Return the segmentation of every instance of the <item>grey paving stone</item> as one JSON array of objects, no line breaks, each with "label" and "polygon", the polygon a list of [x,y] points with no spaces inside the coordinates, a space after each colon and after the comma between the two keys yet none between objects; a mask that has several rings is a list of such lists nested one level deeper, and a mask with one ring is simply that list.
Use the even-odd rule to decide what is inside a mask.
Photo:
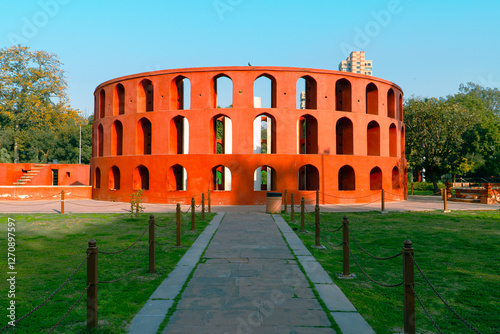
[{"label": "grey paving stone", "polygon": [[278,334],[335,334],[336,332],[331,328],[306,327],[277,327],[275,333]]},{"label": "grey paving stone", "polygon": [[340,312],[330,312],[336,322],[339,326],[343,334],[375,334],[375,332],[362,316],[358,313]]},{"label": "grey paving stone", "polygon": [[202,296],[198,297],[189,297],[181,298],[177,306],[178,310],[186,309],[198,310],[221,309],[225,309],[228,302],[228,297],[218,297],[206,298]]},{"label": "grey paving stone", "polygon": [[333,283],[332,279],[330,277],[317,261],[301,261],[299,260],[305,271],[310,280],[314,283],[329,283],[329,284]]},{"label": "grey paving stone", "polygon": [[333,284],[316,284],[315,287],[316,290],[328,309],[328,310],[333,311],[347,311],[356,312],[355,308],[352,304],[342,292],[338,286]]},{"label": "grey paving stone", "polygon": [[129,328],[129,333],[155,333],[165,317],[168,312],[169,308],[173,305],[174,301],[172,300],[149,300],[135,317]]},{"label": "grey paving stone", "polygon": [[276,326],[280,325],[297,326],[331,326],[331,323],[326,314],[323,310],[296,310],[276,308],[267,312],[263,312],[263,324],[267,326]]}]

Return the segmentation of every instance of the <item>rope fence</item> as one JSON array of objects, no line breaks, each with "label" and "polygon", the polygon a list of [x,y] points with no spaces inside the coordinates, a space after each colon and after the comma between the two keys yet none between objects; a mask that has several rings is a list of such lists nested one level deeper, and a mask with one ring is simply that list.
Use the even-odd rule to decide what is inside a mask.
[{"label": "rope fence", "polygon": [[[179,202],[176,207],[176,213],[174,217],[164,225],[155,223],[154,215],[150,215],[147,227],[142,232],[138,238],[130,245],[122,249],[114,251],[102,251],[98,249],[96,240],[92,239],[88,242],[88,246],[85,258],[80,262],[76,268],[62,284],[43,301],[27,313],[10,324],[0,329],[0,332],[14,326],[31,315],[50,301],[69,283],[86,262],[87,264],[87,283],[85,288],[81,292],[75,301],[53,327],[48,330],[48,333],[52,333],[81,301],[86,292],[87,294],[87,328],[90,329],[97,327],[98,323],[98,315],[97,292],[99,284],[112,284],[124,280],[137,270],[148,253],[149,255],[149,273],[155,273],[155,245],[164,245],[171,244],[172,239],[176,236],[176,243],[174,247],[182,247],[181,242],[181,214],[187,214],[194,206],[194,197],[192,197],[192,205],[188,211],[182,213]],[[111,280],[98,280],[98,254],[113,255],[122,253],[129,250],[140,242],[149,230],[149,240],[147,245],[140,258],[131,270],[119,278]],[[155,232],[155,226],[163,230],[171,226],[175,219],[176,224],[175,229],[175,234],[168,235],[166,241],[158,242]],[[194,230],[194,220],[191,221],[192,230]],[[191,215],[192,219],[195,217],[194,210]]]},{"label": "rope fence", "polygon": [[[12,324],[9,324],[0,329],[0,332],[5,330],[20,322],[24,319],[28,317],[42,307],[61,291],[61,290],[75,275],[81,268],[83,265],[88,259],[90,255],[91,254],[87,254],[87,255],[80,263],[70,276],[48,297],[46,299],[24,315],[17,319]],[[53,327],[52,326],[51,332],[59,323],[59,322]],[[67,315],[66,313],[63,318]],[[70,309],[67,313],[69,313]]]},{"label": "rope fence", "polygon": [[[304,198],[301,199],[301,232],[305,232],[304,225],[310,226],[315,225],[315,243],[314,248],[326,248],[320,244],[320,240],[333,249],[343,246],[342,251],[343,272],[340,278],[351,278],[356,277],[350,271],[350,258],[352,257],[356,266],[368,280],[377,285],[386,288],[393,288],[403,286],[403,293],[404,333],[412,334],[416,334],[415,313],[415,298],[425,313],[439,333],[442,333],[436,322],[430,314],[420,297],[415,290],[414,266],[418,271],[426,283],[441,301],[463,324],[476,333],[480,333],[480,331],[468,322],[461,316],[454,309],[439,293],[431,283],[417,263],[414,257],[414,251],[411,240],[405,240],[402,251],[390,256],[382,257],[374,255],[363,247],[358,241],[350,227],[347,216],[343,217],[342,225],[336,228],[328,228],[326,223],[321,219],[320,215],[319,204],[314,207],[315,222],[311,223],[303,217],[306,210],[304,204]],[[403,278],[401,282],[392,284],[392,283],[381,282],[373,278],[362,266],[350,246],[350,238],[354,243],[363,253],[376,260],[381,261],[391,260],[403,256],[402,274]],[[335,233],[340,232],[342,229],[342,242],[338,244],[329,240]],[[322,232],[327,231],[329,236]]]}]

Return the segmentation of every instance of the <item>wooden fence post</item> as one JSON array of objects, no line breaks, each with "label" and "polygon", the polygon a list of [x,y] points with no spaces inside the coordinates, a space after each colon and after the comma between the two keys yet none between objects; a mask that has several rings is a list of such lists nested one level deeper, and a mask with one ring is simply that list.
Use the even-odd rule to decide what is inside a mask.
[{"label": "wooden fence post", "polygon": [[385,193],[383,188],[381,191],[381,212],[384,213],[385,211]]},{"label": "wooden fence post", "polygon": [[176,210],[176,247],[181,247],[181,208],[180,203],[177,203]]},{"label": "wooden fence post", "polygon": [[404,297],[404,334],[415,334],[415,305],[414,282],[414,265],[413,258],[414,251],[412,247],[412,242],[408,239],[404,241],[403,254],[403,275]]},{"label": "wooden fence post", "polygon": [[87,284],[88,288],[87,293],[87,329],[97,328],[98,322],[98,249],[95,239],[91,239],[88,243],[87,254],[88,254],[87,265]]},{"label": "wooden fence post", "polygon": [[349,224],[348,217],[344,215],[342,224],[343,228],[342,227],[343,235],[343,276],[345,277],[350,276],[350,266],[349,261],[350,257],[349,246]]},{"label": "wooden fence post", "polygon": [[211,193],[209,188],[208,191],[208,213],[211,213]]},{"label": "wooden fence post", "polygon": [[63,189],[61,192],[61,214],[64,214],[65,207],[64,206],[65,198],[65,194]]},{"label": "wooden fence post", "polygon": [[287,213],[287,191],[285,188],[284,195],[284,212]]},{"label": "wooden fence post", "polygon": [[205,196],[203,192],[202,195],[201,199],[202,213],[202,221],[205,221]]},{"label": "wooden fence post", "polygon": [[305,232],[305,200],[303,196],[301,199],[301,228],[300,232]]},{"label": "wooden fence post", "polygon": [[192,197],[191,204],[191,230],[194,231],[195,229],[195,201],[194,197]]},{"label": "wooden fence post", "polygon": [[316,205],[315,208],[315,247],[321,247],[320,240],[320,212],[319,205]]},{"label": "wooden fence post", "polygon": [[154,273],[155,271],[155,219],[153,214],[151,214],[149,220],[149,273]]},{"label": "wooden fence post", "polygon": [[292,192],[291,197],[291,222],[295,222],[294,213],[295,213],[294,202],[294,195]]}]

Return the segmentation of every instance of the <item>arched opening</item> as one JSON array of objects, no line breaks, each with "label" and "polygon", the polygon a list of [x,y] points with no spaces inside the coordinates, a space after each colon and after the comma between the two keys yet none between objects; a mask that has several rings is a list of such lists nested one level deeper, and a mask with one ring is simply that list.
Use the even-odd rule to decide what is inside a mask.
[{"label": "arched opening", "polygon": [[212,79],[212,90],[211,99],[213,108],[233,108],[233,84],[232,79],[228,76],[224,74],[219,74]]},{"label": "arched opening", "polygon": [[174,78],[171,83],[170,92],[170,105],[171,105],[170,109],[175,110],[179,110],[190,109],[190,97],[191,89],[190,80],[185,77],[181,75]]},{"label": "arched opening", "polygon": [[346,79],[339,79],[336,83],[336,110],[339,111],[351,111],[351,83]]},{"label": "arched opening", "polygon": [[275,169],[269,166],[264,165],[264,166],[259,167],[255,170],[254,175],[254,191],[276,191],[276,173]]},{"label": "arched opening", "polygon": [[253,130],[254,143],[253,145],[254,149],[254,153],[260,153],[267,154],[276,153],[276,125],[274,117],[263,114],[258,116],[254,119],[253,126],[254,132]]},{"label": "arched opening", "polygon": [[141,155],[147,155],[151,154],[152,148],[152,131],[151,122],[147,118],[143,118],[139,120],[137,125],[136,148],[136,154]]},{"label": "arched opening", "polygon": [[170,137],[169,152],[173,154],[189,154],[189,123],[187,119],[182,116],[175,116],[170,122]]},{"label": "arched opening", "polygon": [[113,166],[112,166],[109,172],[109,180],[108,185],[109,189],[114,190],[119,190],[120,188],[120,172],[119,168],[115,165]]},{"label": "arched opening", "polygon": [[315,79],[310,76],[306,75],[298,79],[296,85],[297,109],[317,109],[317,83]]},{"label": "arched opening", "polygon": [[226,167],[221,165],[219,165],[212,168],[213,188],[214,190],[221,191],[230,191],[231,189],[231,174],[230,169]]},{"label": "arched opening", "polygon": [[139,165],[139,166],[135,168],[133,175],[133,189],[136,190],[136,189],[149,190],[149,172],[147,168],[143,165]]},{"label": "arched opening", "polygon": [[398,111],[399,119],[402,123],[404,121],[403,112],[403,99],[402,95],[403,94],[399,95],[399,109]]},{"label": "arched opening", "polygon": [[403,125],[401,128],[401,157],[405,157],[405,129]]},{"label": "arched opening", "polygon": [[369,83],[366,87],[366,113],[369,114],[378,115],[378,91],[377,86],[373,83]]},{"label": "arched opening", "polygon": [[397,130],[395,124],[391,124],[389,130],[389,156],[392,157],[397,157]]},{"label": "arched opening", "polygon": [[147,79],[145,79],[140,82],[138,86],[137,107],[137,112],[152,112],[154,109],[154,87],[152,81]]},{"label": "arched opening", "polygon": [[230,118],[224,115],[217,115],[212,118],[211,123],[211,128],[212,130],[211,135],[213,146],[213,153],[218,154],[232,154],[232,122]]},{"label": "arched opening", "polygon": [[368,125],[367,130],[367,155],[378,156],[380,156],[380,128],[379,124],[375,121],[371,121]]},{"label": "arched opening", "polygon": [[276,79],[272,76],[268,74],[261,74],[254,82],[254,94],[253,92],[254,100],[254,108],[276,108]]},{"label": "arched opening", "polygon": [[99,118],[101,118],[105,117],[105,110],[106,100],[104,88],[100,90],[99,99]]},{"label": "arched opening", "polygon": [[98,156],[101,157],[103,156],[104,140],[103,136],[104,136],[103,132],[104,133],[102,124],[99,124],[98,129],[98,136],[97,140],[98,150]]},{"label": "arched opening", "polygon": [[168,171],[167,180],[167,189],[170,191],[187,191],[187,174],[186,170],[182,165],[177,164],[170,167]]},{"label": "arched opening", "polygon": [[374,167],[370,172],[370,190],[381,190],[382,188],[382,172],[380,168],[378,167]]},{"label": "arched opening", "polygon": [[349,118],[343,117],[337,121],[336,126],[336,151],[337,155],[353,155],[353,126],[352,122]]},{"label": "arched opening", "polygon": [[303,191],[312,190],[319,190],[319,173],[317,168],[312,165],[308,164],[301,167],[300,166],[298,178],[299,190],[305,190]]},{"label": "arched opening", "polygon": [[400,189],[401,186],[399,168],[396,166],[395,166],[392,171],[392,188],[395,189]]},{"label": "arched opening", "polygon": [[112,124],[111,139],[111,155],[118,155],[116,156],[122,155],[123,141],[123,127],[121,122],[117,120]]},{"label": "arched opening", "polygon": [[121,115],[125,113],[124,111],[125,105],[125,90],[123,85],[118,83],[115,87],[113,99],[113,115]]},{"label": "arched opening", "polygon": [[99,167],[97,167],[95,168],[94,179],[94,188],[96,189],[100,189],[101,185],[101,172]]},{"label": "arched opening", "polygon": [[339,169],[338,180],[339,190],[344,191],[350,191],[355,190],[355,175],[354,170],[351,166],[347,165],[346,165]]},{"label": "arched opening", "polygon": [[387,116],[391,118],[395,118],[395,114],[396,104],[395,95],[393,90],[392,88],[388,90],[387,97]]},{"label": "arched opening", "polygon": [[310,115],[304,115],[299,118],[298,123],[298,150],[299,154],[318,154],[318,124],[316,118]]}]

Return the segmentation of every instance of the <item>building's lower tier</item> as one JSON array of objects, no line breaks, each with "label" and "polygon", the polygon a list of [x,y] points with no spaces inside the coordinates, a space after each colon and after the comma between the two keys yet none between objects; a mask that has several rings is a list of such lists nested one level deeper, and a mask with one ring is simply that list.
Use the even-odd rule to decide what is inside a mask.
[{"label": "building's lower tier", "polygon": [[155,203],[175,203],[188,204],[194,196],[198,205],[202,194],[211,191],[211,205],[252,205],[265,203],[267,191],[294,193],[296,205],[300,203],[300,199],[303,195],[308,203],[314,202],[316,189],[319,189],[320,204],[359,203],[368,203],[380,201],[381,189],[384,189],[386,201],[404,200],[407,194],[406,163],[398,158],[373,156],[329,155],[239,154],[189,154],[185,155],[165,155],[119,156],[93,158],[91,162],[91,173],[93,190],[92,199],[129,202],[131,195],[139,189],[144,189],[142,197],[144,202]]}]

